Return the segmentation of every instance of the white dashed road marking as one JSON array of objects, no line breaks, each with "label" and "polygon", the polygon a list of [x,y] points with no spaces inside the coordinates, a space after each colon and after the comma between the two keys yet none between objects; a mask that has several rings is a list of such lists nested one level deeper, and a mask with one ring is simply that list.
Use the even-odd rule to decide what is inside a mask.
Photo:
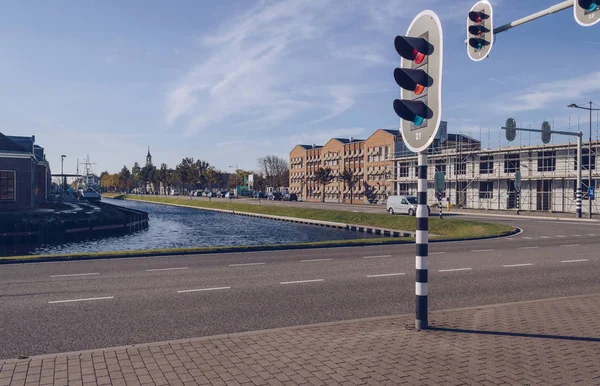
[{"label": "white dashed road marking", "polygon": [[575,247],[579,245],[580,244],[571,244],[567,245],[560,245],[560,247]]},{"label": "white dashed road marking", "polygon": [[557,235],[555,237],[560,238],[564,238],[567,236],[561,235]]},{"label": "white dashed road marking", "polygon": [[394,276],[398,276],[405,275],[405,273],[390,273],[386,274],[382,274],[368,275],[365,277],[370,278],[381,277]]},{"label": "white dashed road marking", "polygon": [[522,263],[524,264],[520,264],[504,265],[503,267],[507,268],[511,267],[515,267],[530,266],[534,264],[532,263]]},{"label": "white dashed road marking", "polygon": [[596,234],[586,234],[589,236],[596,236]]},{"label": "white dashed road marking", "polygon": [[471,250],[471,252],[490,252],[496,250],[494,249],[481,249],[477,250]]},{"label": "white dashed road marking", "polygon": [[522,237],[522,239],[524,239],[529,240],[533,238],[531,237]]},{"label": "white dashed road marking", "polygon": [[333,259],[329,258],[327,259],[315,259],[301,260],[301,262],[315,262],[330,261]]},{"label": "white dashed road marking", "polygon": [[538,246],[533,246],[529,247],[522,247],[516,248],[519,250],[533,249],[537,249],[540,247]]},{"label": "white dashed road marking", "polygon": [[446,254],[446,252],[430,252],[429,255],[437,255]]},{"label": "white dashed road marking", "polygon": [[99,275],[99,273],[81,273],[79,274],[69,274],[53,275],[49,276],[52,278],[63,277],[71,277],[82,276],[86,276]]},{"label": "white dashed road marking", "polygon": [[317,282],[322,282],[325,280],[323,279],[315,279],[311,280],[307,280],[295,281],[284,282],[280,282],[281,285],[294,284],[304,283]]},{"label": "white dashed road marking", "polygon": [[390,257],[393,255],[379,255],[377,256],[364,256],[363,259],[367,259],[382,258]]},{"label": "white dashed road marking", "polygon": [[541,236],[538,238],[543,239],[548,239],[551,237],[545,236]]},{"label": "white dashed road marking", "polygon": [[113,296],[109,296],[110,297],[85,298],[81,299],[59,300],[61,301],[50,301],[47,303],[52,304],[64,303],[75,302],[89,301],[102,300],[112,299],[114,298]]},{"label": "white dashed road marking", "polygon": [[229,267],[247,266],[264,265],[266,264],[263,262],[259,262],[261,263],[244,263],[234,264],[230,264]]},{"label": "white dashed road marking", "polygon": [[148,269],[145,271],[150,272],[163,271],[178,270],[182,270],[189,269],[189,267],[173,267],[175,268],[170,268],[152,269]]},{"label": "white dashed road marking", "polygon": [[576,259],[574,260],[569,260],[561,261],[561,263],[567,263],[582,262],[586,262],[589,260],[587,259]]},{"label": "white dashed road marking", "polygon": [[229,289],[232,287],[216,287],[212,288],[206,288],[198,289],[182,290],[176,291],[179,293],[183,293],[196,292],[205,291],[222,290]]},{"label": "white dashed road marking", "polygon": [[575,235],[571,235],[574,237],[581,237],[581,235],[577,235],[579,234]]},{"label": "white dashed road marking", "polygon": [[458,268],[456,269],[448,269],[438,270],[438,272],[447,272],[464,271],[468,271],[473,269],[471,268]]}]

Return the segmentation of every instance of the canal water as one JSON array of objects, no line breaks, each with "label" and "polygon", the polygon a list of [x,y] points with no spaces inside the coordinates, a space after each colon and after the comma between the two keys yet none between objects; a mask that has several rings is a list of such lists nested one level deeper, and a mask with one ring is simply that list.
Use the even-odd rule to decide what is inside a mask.
[{"label": "canal water", "polygon": [[44,245],[26,251],[20,250],[18,254],[50,254],[152,249],[215,246],[229,246],[275,244],[289,244],[293,243],[336,240],[343,240],[375,237],[368,234],[279,221],[234,215],[188,208],[121,200],[103,199],[105,202],[147,212],[149,216],[149,229],[124,236],[74,242],[57,245]]}]

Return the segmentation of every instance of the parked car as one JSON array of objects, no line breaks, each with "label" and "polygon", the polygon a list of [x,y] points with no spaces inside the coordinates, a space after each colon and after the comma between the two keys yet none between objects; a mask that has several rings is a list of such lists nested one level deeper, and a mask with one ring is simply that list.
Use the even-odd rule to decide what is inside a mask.
[{"label": "parked car", "polygon": [[270,200],[282,200],[283,197],[282,197],[281,193],[277,192],[270,192],[269,194],[268,192],[267,199]]},{"label": "parked car", "polygon": [[[386,205],[388,213],[392,215],[397,213],[402,214],[407,214],[413,217],[416,213],[417,207],[417,198],[414,196],[389,196]],[[430,213],[430,207],[427,205],[428,213]]]},{"label": "parked car", "polygon": [[235,195],[235,193],[233,192],[228,192],[225,194],[225,198],[236,198]]},{"label": "parked car", "polygon": [[289,194],[287,194],[282,197],[283,201],[298,201],[298,199],[297,194],[293,193]]},{"label": "parked car", "polygon": [[257,199],[258,198],[266,198],[266,196],[264,192],[257,192],[253,194],[253,198]]}]

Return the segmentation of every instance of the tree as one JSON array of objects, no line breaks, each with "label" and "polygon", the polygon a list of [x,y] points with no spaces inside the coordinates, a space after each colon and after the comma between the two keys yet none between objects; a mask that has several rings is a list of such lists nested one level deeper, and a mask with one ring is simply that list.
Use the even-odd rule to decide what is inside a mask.
[{"label": "tree", "polygon": [[315,173],[314,180],[322,186],[321,198],[321,202],[325,202],[325,186],[331,182],[334,178],[331,168],[328,167],[324,168],[320,167]]},{"label": "tree", "polygon": [[206,175],[207,171],[210,167],[210,164],[206,161],[198,160],[195,162],[195,166],[193,170],[194,174],[194,183],[199,183],[201,188],[205,188],[205,186],[207,182],[207,177]]},{"label": "tree", "polygon": [[288,163],[284,158],[273,155],[268,155],[257,159],[257,165],[260,172],[265,176],[267,184],[272,187],[282,187],[288,185],[289,171],[289,167]]},{"label": "tree", "polygon": [[162,184],[163,193],[166,194],[167,192],[167,183],[168,171],[168,167],[166,163],[162,163],[159,169],[156,169],[155,174],[156,181],[159,183],[159,191]]},{"label": "tree", "polygon": [[141,168],[138,162],[136,161],[132,167],[131,171],[130,180],[130,187],[136,188],[138,187],[138,183],[141,179]]},{"label": "tree", "polygon": [[358,180],[357,178],[351,170],[347,169],[346,169],[341,173],[340,177],[344,182],[344,186],[349,188],[350,192],[350,202],[352,205],[353,201],[353,190]]},{"label": "tree", "polygon": [[195,172],[196,166],[193,157],[186,157],[182,159],[180,164],[176,166],[175,170],[177,175],[183,186],[184,191],[185,189],[185,184],[191,182],[195,182],[195,177],[196,173]]},{"label": "tree", "polygon": [[209,190],[212,190],[213,186],[214,185],[220,182],[220,172],[214,169],[214,167],[209,167],[205,172],[206,183],[208,184],[209,188]]},{"label": "tree", "polygon": [[149,164],[151,165],[146,165],[141,169],[140,174],[140,178],[143,183],[144,187],[144,191],[148,185],[148,184],[152,184],[152,188],[154,189],[154,183],[156,180],[156,169],[153,165]]},{"label": "tree", "polygon": [[119,179],[118,177],[119,182],[119,186],[118,186],[120,190],[128,190],[131,188],[130,181],[131,178],[131,174],[129,170],[126,166],[125,167],[124,165],[119,174]]}]

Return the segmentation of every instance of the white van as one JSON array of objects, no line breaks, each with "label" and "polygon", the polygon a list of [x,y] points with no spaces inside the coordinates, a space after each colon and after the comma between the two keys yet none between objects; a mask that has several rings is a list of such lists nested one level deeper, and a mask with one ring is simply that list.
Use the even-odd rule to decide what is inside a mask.
[{"label": "white van", "polygon": [[[397,213],[402,214],[407,214],[413,217],[416,213],[417,207],[417,198],[414,196],[388,196],[386,205],[387,207],[387,212],[392,215]],[[428,213],[431,211],[428,205]]]}]

